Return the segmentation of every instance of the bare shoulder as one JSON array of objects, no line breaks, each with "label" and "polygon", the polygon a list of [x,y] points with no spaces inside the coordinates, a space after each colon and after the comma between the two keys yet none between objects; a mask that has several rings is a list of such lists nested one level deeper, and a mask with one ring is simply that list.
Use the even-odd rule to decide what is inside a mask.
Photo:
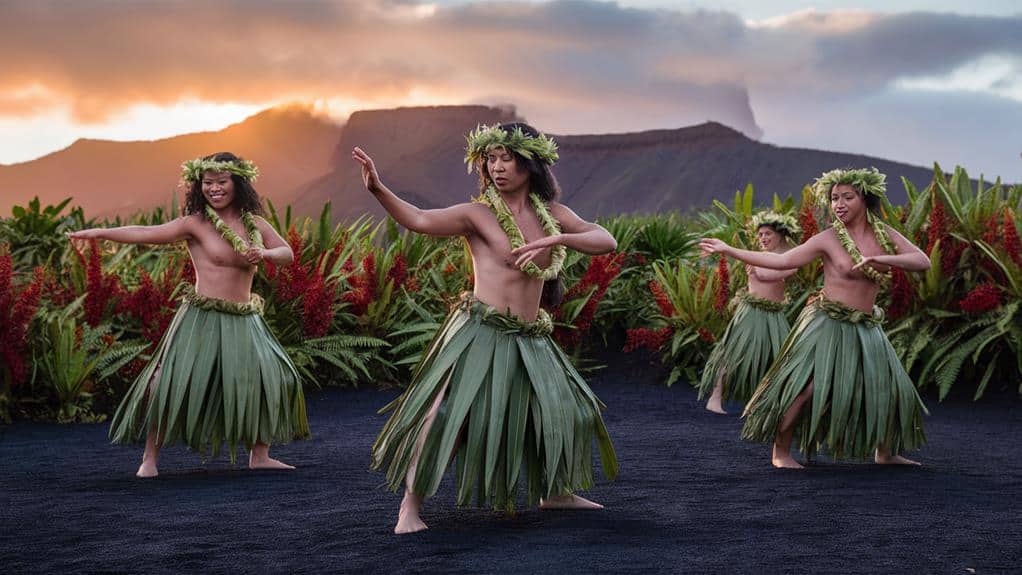
[{"label": "bare shoulder", "polygon": [[563,225],[573,226],[572,225],[588,224],[588,222],[579,216],[570,208],[566,205],[556,201],[552,201],[549,203],[551,215]]}]

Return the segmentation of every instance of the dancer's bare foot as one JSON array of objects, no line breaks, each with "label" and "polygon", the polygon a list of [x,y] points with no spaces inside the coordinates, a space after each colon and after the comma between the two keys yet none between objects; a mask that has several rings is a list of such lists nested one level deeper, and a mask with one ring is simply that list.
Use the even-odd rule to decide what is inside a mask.
[{"label": "dancer's bare foot", "polygon": [[707,410],[718,414],[727,414],[727,412],[723,409],[721,401],[718,397],[715,401],[712,396],[705,406]]},{"label": "dancer's bare foot", "polygon": [[265,444],[256,444],[250,453],[249,469],[267,469],[288,470],[295,469],[294,466],[289,465],[268,456],[268,452],[269,446]]},{"label": "dancer's bare foot", "polygon": [[295,467],[272,458],[267,457],[263,458],[255,458],[250,456],[249,469],[270,469],[293,470]]},{"label": "dancer's bare foot", "polygon": [[722,405],[723,385],[722,379],[723,377],[723,373],[722,371],[720,376],[719,376],[712,393],[706,405],[706,409],[717,414],[727,414]]},{"label": "dancer's bare foot", "polygon": [[788,450],[780,449],[775,443],[772,453],[772,464],[775,468],[792,469],[803,469],[803,466],[800,464],[793,458]]},{"label": "dancer's bare foot", "polygon": [[875,457],[875,461],[877,464],[890,465],[910,465],[921,466],[921,463],[898,455],[891,455],[889,451],[879,448],[878,447]]},{"label": "dancer's bare foot", "polygon": [[152,460],[144,459],[136,473],[136,477],[141,478],[152,478],[157,476],[158,472],[156,462]]},{"label": "dancer's bare foot", "polygon": [[539,509],[604,509],[603,505],[597,503],[573,494],[571,495],[558,496],[547,499],[540,499]]},{"label": "dancer's bare foot", "polygon": [[400,506],[398,521],[394,529],[394,534],[406,534],[418,532],[429,528],[421,519],[419,514],[421,510],[422,502],[422,497],[416,495],[410,492],[406,491]]}]

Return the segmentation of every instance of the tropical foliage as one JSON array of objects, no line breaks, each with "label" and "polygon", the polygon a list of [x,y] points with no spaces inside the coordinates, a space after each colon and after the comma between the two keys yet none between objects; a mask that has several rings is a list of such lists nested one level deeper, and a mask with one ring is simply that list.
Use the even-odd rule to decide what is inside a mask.
[{"label": "tropical foliage", "polygon": [[[175,206],[108,222],[91,221],[68,201],[50,207],[33,200],[0,220],[0,417],[94,421],[112,412],[128,385],[142,370],[174,315],[181,283],[194,281],[194,271],[183,245],[143,246],[68,241],[65,232],[93,225],[157,224],[179,216]],[[299,218],[268,203],[268,219],[297,254],[292,265],[260,267],[253,290],[266,298],[265,318],[298,365],[308,385],[402,384],[453,302],[472,285],[471,261],[462,240],[430,238],[400,230],[393,222],[367,219],[334,225],[328,204],[317,218]],[[958,386],[978,398],[992,386],[1022,386],[1022,246],[1019,239],[1022,187],[972,180],[963,168],[947,175],[936,165],[933,180],[922,190],[903,180],[909,201],[903,205],[883,204],[883,219],[926,251],[934,264],[925,274],[895,272],[891,289],[882,296],[890,339],[918,385],[945,395]],[[581,367],[597,368],[599,348],[624,344],[625,351],[652,350],[665,367],[665,382],[696,381],[710,350],[731,316],[730,301],[746,283],[744,266],[719,258],[700,258],[695,245],[700,237],[711,236],[751,248],[755,242],[748,222],[763,208],[798,219],[805,240],[829,225],[807,186],[787,197],[757,198],[751,185],[735,193],[734,201],[695,214],[625,215],[600,221],[618,240],[618,251],[594,258],[569,251],[563,267],[564,299],[550,311],[555,323],[554,337]],[[805,267],[789,283],[789,311],[793,317],[822,280],[819,263]]]}]

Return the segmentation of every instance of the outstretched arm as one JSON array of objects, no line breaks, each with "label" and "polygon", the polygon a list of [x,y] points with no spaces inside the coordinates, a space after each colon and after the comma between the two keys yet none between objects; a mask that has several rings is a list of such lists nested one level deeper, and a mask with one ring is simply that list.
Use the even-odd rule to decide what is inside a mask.
[{"label": "outstretched arm", "polygon": [[462,204],[440,209],[421,209],[414,205],[399,198],[382,183],[372,158],[357,146],[352,153],[352,158],[360,164],[363,180],[367,190],[371,192],[391,217],[399,224],[412,231],[442,237],[472,234],[475,228],[472,222],[473,206]]},{"label": "outstretched arm", "polygon": [[864,257],[862,261],[852,268],[857,269],[869,263],[876,263],[900,268],[906,271],[924,271],[930,268],[931,263],[929,257],[919,248],[891,227],[885,224],[886,229],[895,246],[897,254],[892,255],[888,254]]},{"label": "outstretched arm", "polygon": [[558,244],[589,255],[601,255],[615,250],[617,246],[616,240],[602,226],[582,219],[570,209],[563,205],[556,202],[550,202],[550,213],[560,224],[562,233],[555,236],[546,236],[512,251],[512,255],[517,256],[516,265],[520,267],[533,260],[544,249]]},{"label": "outstretched arm", "polygon": [[185,240],[192,237],[195,224],[194,216],[185,216],[164,224],[151,226],[132,225],[113,228],[94,228],[72,232],[68,235],[72,239],[101,239],[130,244],[166,244]]},{"label": "outstretched arm", "polygon": [[789,270],[799,268],[824,255],[825,251],[822,243],[825,234],[817,234],[802,244],[781,254],[770,252],[764,252],[745,250],[733,247],[718,239],[712,238],[703,238],[698,245],[704,254],[720,253],[754,266],[776,270]]}]

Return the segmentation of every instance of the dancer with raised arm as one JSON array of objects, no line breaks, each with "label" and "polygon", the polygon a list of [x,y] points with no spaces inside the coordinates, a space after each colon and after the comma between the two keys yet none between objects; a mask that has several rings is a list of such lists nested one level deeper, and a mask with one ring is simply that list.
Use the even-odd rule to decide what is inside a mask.
[{"label": "dancer with raised arm", "polygon": [[356,147],[351,156],[360,164],[365,186],[396,221],[411,231],[442,237],[463,236],[470,250],[474,273],[474,290],[455,305],[423,356],[406,391],[382,411],[393,412],[372,448],[372,468],[386,471],[390,489],[406,488],[394,533],[410,533],[428,528],[419,516],[423,499],[434,494],[445,471],[456,455],[457,503],[465,506],[474,496],[479,504],[512,511],[523,474],[528,503],[547,508],[598,508],[602,507],[573,493],[593,486],[592,443],[597,442],[605,475],[613,480],[618,462],[600,414],[602,405],[551,337],[552,319],[540,306],[542,296],[550,297],[568,248],[592,255],[614,251],[616,240],[601,226],[585,221],[556,200],[559,190],[550,168],[558,158],[554,142],[526,124],[515,123],[479,128],[469,135],[466,162],[480,173],[480,200],[427,211],[402,200],[384,186],[369,154]]},{"label": "dancer with raised arm", "polygon": [[[722,402],[727,399],[743,403],[747,402],[772,363],[790,330],[790,326],[785,314],[785,280],[798,270],[774,270],[747,265],[748,287],[736,297],[738,302],[731,320],[722,337],[713,348],[702,375],[699,388],[699,399],[709,395],[706,410],[726,415]],[[797,243],[802,230],[793,216],[770,211],[754,214],[748,228],[756,237],[762,251],[775,253],[784,253]]]},{"label": "dancer with raised arm", "polygon": [[925,253],[878,218],[879,207],[886,190],[885,176],[874,169],[828,171],[814,183],[814,191],[820,203],[829,203],[834,219],[832,227],[783,254],[739,250],[717,239],[705,239],[699,244],[704,253],[720,253],[755,266],[780,270],[800,267],[819,257],[823,259],[824,287],[807,302],[773,364],[745,408],[744,438],[756,441],[773,441],[772,462],[775,467],[802,468],[789,454],[793,437],[797,433],[801,451],[810,458],[820,445],[826,445],[832,458],[873,456],[878,464],[918,464],[900,455],[925,443],[921,416],[927,411],[881,326],[884,312],[874,305],[879,288],[890,284],[890,266],[910,271],[924,271],[931,265]]},{"label": "dancer with raised arm", "polygon": [[186,243],[196,274],[195,287],[185,283],[182,303],[146,367],[132,385],[113,418],[110,430],[111,440],[116,443],[146,442],[138,477],[156,477],[160,448],[179,440],[200,453],[217,455],[224,442],[234,463],[238,444],[250,450],[250,469],[294,469],[268,455],[269,445],[310,436],[300,377],[292,361],[262,319],[263,300],[250,290],[259,262],[268,261],[284,266],[294,260],[291,248],[261,216],[261,201],[252,184],[259,172],[253,164],[226,151],[183,163],[182,180],[190,185],[184,216],[162,225],[88,229],[69,234],[72,239],[103,239],[121,243],[148,244]]}]

